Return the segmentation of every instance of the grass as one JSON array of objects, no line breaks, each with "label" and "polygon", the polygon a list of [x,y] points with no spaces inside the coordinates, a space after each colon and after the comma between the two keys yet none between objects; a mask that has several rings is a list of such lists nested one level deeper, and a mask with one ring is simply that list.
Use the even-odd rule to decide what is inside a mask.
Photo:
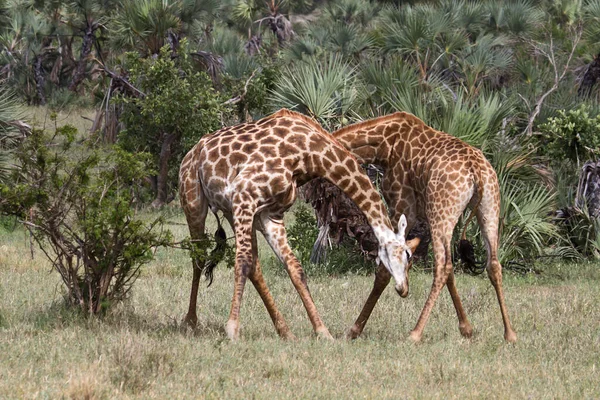
[{"label": "grass", "polygon": [[[373,277],[362,274],[327,275],[313,267],[307,268],[311,292],[324,321],[337,340],[332,343],[315,339],[306,313],[288,278],[262,238],[258,239],[264,274],[277,303],[298,341],[280,341],[252,284],[247,284],[241,313],[242,339],[236,343],[228,342],[223,328],[228,316],[233,284],[233,270],[219,265],[211,288],[201,287],[199,298],[199,327],[194,331],[180,327],[180,322],[187,308],[192,266],[185,251],[171,249],[158,251],[153,262],[145,266],[128,302],[115,307],[102,319],[87,319],[63,306],[61,281],[38,249],[32,259],[28,236],[20,227],[13,231],[11,224],[0,225],[0,399],[43,398],[101,399],[218,398],[591,398],[600,397],[598,350],[600,346],[600,265],[591,263],[538,265],[543,274],[522,276],[505,272],[504,285],[510,315],[520,340],[515,346],[504,343],[500,313],[491,284],[484,276],[457,275],[457,286],[475,332],[471,341],[459,336],[456,316],[448,293],[444,291],[434,309],[421,344],[415,345],[406,339],[420,313],[431,284],[431,275],[425,272],[411,273],[410,297],[401,300],[390,288],[384,293],[360,339],[350,342],[341,339],[357,316],[371,288]],[[72,123],[83,133],[89,127],[93,112],[72,110],[58,114],[57,124]],[[178,208],[169,211],[169,227],[179,239],[187,236],[187,227]],[[28,109],[35,126],[53,126],[48,113],[39,108]],[[216,229],[213,217],[209,216],[209,233]],[[294,216],[288,212],[288,226]]]},{"label": "grass", "polygon": [[[384,293],[361,339],[351,342],[341,339],[356,317],[372,285],[372,275],[308,276],[311,292],[327,326],[338,340],[332,343],[315,339],[302,305],[289,280],[278,271],[272,255],[261,240],[261,260],[267,267],[264,274],[278,305],[299,341],[285,342],[279,339],[253,286],[247,284],[242,310],[242,338],[237,344],[227,341],[223,327],[228,317],[233,281],[233,269],[218,267],[212,287],[202,287],[199,296],[199,327],[194,331],[179,326],[187,306],[191,274],[190,263],[184,251],[172,249],[159,251],[152,263],[145,266],[129,300],[102,319],[86,319],[62,306],[60,281],[38,250],[32,260],[26,234],[19,229],[10,233],[0,227],[0,398],[142,398],[455,398],[596,398],[600,393],[598,351],[600,347],[600,290],[600,264],[557,264],[543,267],[544,274],[524,277],[507,273],[504,280],[509,312],[520,340],[515,346],[502,342],[502,323],[494,292],[487,278],[458,275],[457,284],[467,313],[475,330],[474,339],[466,340],[459,335],[455,313],[449,295],[445,291],[435,306],[422,343],[416,346],[406,339],[420,312],[432,283],[429,273],[412,273],[410,297],[400,299],[391,288]],[[182,216],[175,210],[169,220],[178,238],[187,234]]]},{"label": "grass", "polygon": [[95,116],[95,111],[91,109],[86,108],[70,107],[55,111],[56,117],[56,122],[51,120],[51,115],[54,113],[49,108],[43,107],[26,106],[24,109],[24,113],[28,122],[30,125],[39,129],[46,129],[53,131],[55,126],[62,126],[68,124],[73,125],[81,133],[89,132],[93,123],[93,119]]}]

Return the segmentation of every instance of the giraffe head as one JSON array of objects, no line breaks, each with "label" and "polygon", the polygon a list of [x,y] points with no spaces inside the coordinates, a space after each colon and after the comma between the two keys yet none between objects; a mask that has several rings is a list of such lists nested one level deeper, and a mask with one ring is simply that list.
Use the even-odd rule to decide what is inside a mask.
[{"label": "giraffe head", "polygon": [[407,297],[409,289],[408,273],[412,264],[411,256],[416,249],[420,241],[419,237],[406,242],[405,237],[407,223],[405,215],[401,215],[398,225],[398,233],[389,238],[383,245],[380,244],[378,256],[378,263],[381,262],[390,273],[396,282],[395,289],[401,297]]}]

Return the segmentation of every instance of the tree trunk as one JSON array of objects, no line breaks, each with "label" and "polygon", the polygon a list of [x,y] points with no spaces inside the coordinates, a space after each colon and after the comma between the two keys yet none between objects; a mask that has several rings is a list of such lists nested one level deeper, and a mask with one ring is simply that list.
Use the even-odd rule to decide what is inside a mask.
[{"label": "tree trunk", "polygon": [[90,133],[95,133],[100,129],[101,129],[103,123],[104,117],[105,108],[101,105],[97,110],[96,113],[92,126],[90,129]]},{"label": "tree trunk", "polygon": [[159,158],[159,169],[157,179],[157,192],[156,197],[152,204],[153,207],[157,208],[162,206],[166,203],[167,197],[168,164],[172,153],[172,146],[177,138],[177,133],[172,133],[170,134],[163,134],[163,141],[161,146],[161,150]]},{"label": "tree trunk", "polygon": [[583,77],[578,90],[578,96],[590,96],[593,87],[600,78],[600,55],[599,53],[589,65]]},{"label": "tree trunk", "polygon": [[42,63],[42,55],[36,55],[34,62],[34,77],[36,82],[36,86],[38,99],[40,105],[46,105],[45,88],[45,78]]},{"label": "tree trunk", "polygon": [[600,161],[596,162],[589,161],[584,164],[581,170],[575,203],[576,207],[582,209],[586,206],[590,216],[593,218],[600,218]]},{"label": "tree trunk", "polygon": [[83,80],[85,76],[85,72],[87,64],[87,59],[91,52],[94,39],[94,30],[95,32],[94,24],[88,24],[84,33],[82,45],[80,58],[78,62],[71,82],[68,88],[73,92],[77,91],[78,86]]}]

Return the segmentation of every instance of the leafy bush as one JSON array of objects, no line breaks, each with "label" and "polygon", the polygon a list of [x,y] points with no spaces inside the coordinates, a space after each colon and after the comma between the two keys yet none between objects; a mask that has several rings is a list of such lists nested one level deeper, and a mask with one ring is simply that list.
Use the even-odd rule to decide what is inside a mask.
[{"label": "leafy bush", "polygon": [[76,129],[71,126],[63,126],[53,136],[35,129],[16,151],[19,170],[13,174],[11,183],[0,185],[0,213],[17,216],[29,231],[64,282],[68,302],[81,308],[84,313],[96,314],[106,309],[111,303],[125,298],[139,274],[141,265],[152,259],[152,247],[169,244],[171,237],[170,232],[162,230],[162,220],[158,218],[146,224],[134,217],[135,190],[149,171],[149,157],[146,153],[131,154],[117,148],[107,152],[91,146],[75,146]]},{"label": "leafy bush", "polygon": [[319,231],[313,211],[308,207],[302,205],[295,210],[294,214],[295,220],[287,230],[288,241],[306,273],[313,276],[330,276],[348,273],[362,273],[372,271],[372,265],[360,252],[359,248],[354,240],[350,239],[346,239],[338,245],[331,248],[328,253],[325,261],[319,264],[313,264],[310,260],[312,250]]},{"label": "leafy bush", "polygon": [[552,160],[560,160],[567,159],[575,163],[577,163],[596,158],[600,156],[600,113],[594,117],[590,116],[587,106],[584,104],[574,110],[558,110],[558,116],[550,118],[547,122],[539,127],[540,131],[543,133],[544,145],[539,147]]},{"label": "leafy bush", "polygon": [[156,185],[157,189],[155,205],[160,206],[166,202],[168,193],[177,186],[177,173],[183,156],[204,134],[213,132],[221,126],[220,118],[222,107],[219,95],[212,89],[212,83],[206,73],[194,71],[188,54],[187,45],[183,40],[178,58],[173,59],[168,46],[163,47],[159,56],[155,58],[140,58],[137,53],[127,53],[127,63],[130,79],[143,94],[136,97],[122,97],[118,100],[124,105],[122,119],[127,129],[121,133],[120,140],[124,148],[130,151],[145,151],[151,153],[157,173]]},{"label": "leafy bush", "polygon": [[319,231],[313,212],[308,207],[302,206],[296,209],[294,213],[295,220],[287,230],[288,241],[296,256],[302,265],[308,265],[310,262],[310,258],[311,252]]}]

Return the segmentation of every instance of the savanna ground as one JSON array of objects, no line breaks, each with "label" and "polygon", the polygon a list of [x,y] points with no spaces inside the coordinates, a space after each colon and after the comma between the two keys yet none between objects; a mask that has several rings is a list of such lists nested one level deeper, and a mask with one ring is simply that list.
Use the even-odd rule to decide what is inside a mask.
[{"label": "savanna ground", "polygon": [[[157,251],[155,260],[144,267],[127,303],[114,308],[104,319],[86,319],[63,307],[61,283],[38,249],[31,258],[28,236],[20,227],[11,232],[5,228],[0,233],[0,398],[439,398],[597,398],[600,394],[598,374],[600,354],[600,265],[594,263],[537,265],[544,273],[524,277],[506,271],[504,281],[509,311],[519,338],[517,345],[504,344],[502,323],[494,291],[486,277],[458,274],[458,288],[475,332],[471,341],[461,338],[450,297],[445,290],[434,309],[421,344],[415,345],[406,338],[420,314],[431,284],[431,274],[423,271],[411,273],[411,295],[402,300],[390,288],[384,293],[361,338],[352,342],[343,339],[372,287],[373,275],[309,276],[310,289],[321,315],[337,340],[329,342],[316,339],[297,293],[263,241],[260,246],[265,276],[278,305],[299,340],[289,343],[278,338],[258,295],[250,283],[246,287],[242,311],[242,339],[232,344],[223,333],[232,293],[233,269],[220,265],[211,288],[202,286],[199,297],[199,327],[193,331],[179,326],[186,309],[192,270],[186,252],[175,249]],[[188,234],[182,214],[172,210],[168,225],[179,238]]]}]

